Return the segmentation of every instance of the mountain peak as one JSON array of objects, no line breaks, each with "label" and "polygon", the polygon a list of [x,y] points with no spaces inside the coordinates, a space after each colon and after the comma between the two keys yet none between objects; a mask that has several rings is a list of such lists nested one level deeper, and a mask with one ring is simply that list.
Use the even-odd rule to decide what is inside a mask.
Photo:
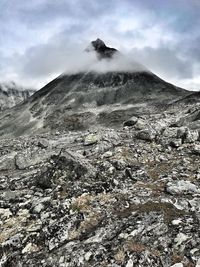
[{"label": "mountain peak", "polygon": [[113,55],[117,52],[118,52],[118,50],[114,48],[111,48],[107,46],[106,45],[100,38],[95,39],[97,40],[91,42],[90,46],[85,50],[88,52],[95,51],[97,53],[98,59],[108,58],[112,58]]},{"label": "mountain peak", "polygon": [[96,40],[91,42],[92,45],[96,50],[101,49],[106,47],[105,43],[100,39],[98,37]]}]

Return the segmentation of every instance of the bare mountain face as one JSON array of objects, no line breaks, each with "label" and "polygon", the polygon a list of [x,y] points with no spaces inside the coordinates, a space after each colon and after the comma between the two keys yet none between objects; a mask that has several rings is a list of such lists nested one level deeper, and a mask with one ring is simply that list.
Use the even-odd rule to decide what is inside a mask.
[{"label": "bare mountain face", "polygon": [[13,83],[5,84],[6,83],[0,84],[0,110],[2,110],[10,108],[22,102],[32,95],[32,94],[36,92],[32,89],[25,89],[18,86],[15,83],[11,82]]},{"label": "bare mountain face", "polygon": [[97,57],[96,63],[83,72],[74,74],[63,74],[38,91],[22,104],[5,114],[0,118],[0,133],[15,134],[20,135],[24,133],[31,133],[39,131],[56,130],[78,130],[90,128],[96,125],[113,126],[119,125],[131,116],[153,112],[158,108],[162,108],[172,101],[185,97],[190,94],[188,91],[177,87],[164,81],[138,63],[129,61],[119,52],[116,49],[107,47],[99,38],[91,43],[86,52],[91,53],[95,53]]}]

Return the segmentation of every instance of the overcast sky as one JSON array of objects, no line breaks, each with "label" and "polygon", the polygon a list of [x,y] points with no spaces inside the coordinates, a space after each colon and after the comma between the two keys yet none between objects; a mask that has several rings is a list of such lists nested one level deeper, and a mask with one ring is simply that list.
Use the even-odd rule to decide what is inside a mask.
[{"label": "overcast sky", "polygon": [[56,0],[0,0],[0,81],[7,81],[12,80],[25,86],[40,88],[53,78],[65,71],[72,59],[78,64],[78,51],[82,51],[90,41],[99,37],[109,46],[115,47],[146,66],[162,78],[190,90],[200,90],[200,0]]}]

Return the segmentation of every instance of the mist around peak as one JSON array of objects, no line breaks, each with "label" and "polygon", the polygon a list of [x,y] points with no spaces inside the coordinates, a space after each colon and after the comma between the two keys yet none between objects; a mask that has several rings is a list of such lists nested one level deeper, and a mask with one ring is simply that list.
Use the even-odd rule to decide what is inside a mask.
[{"label": "mist around peak", "polygon": [[148,71],[148,69],[140,63],[135,61],[129,54],[124,54],[120,52],[114,48],[107,47],[103,41],[98,38],[96,41],[92,41],[88,47],[84,51],[78,50],[80,51],[74,51],[68,59],[64,73],[64,75],[73,74],[81,72],[97,72],[101,73],[112,72],[139,72]]}]

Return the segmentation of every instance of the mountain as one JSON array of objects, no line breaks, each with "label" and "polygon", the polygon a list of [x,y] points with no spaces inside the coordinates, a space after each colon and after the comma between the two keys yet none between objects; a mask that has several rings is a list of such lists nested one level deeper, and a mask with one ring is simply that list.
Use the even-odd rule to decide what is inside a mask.
[{"label": "mountain", "polygon": [[35,93],[35,90],[31,89],[25,89],[17,85],[13,82],[9,83],[1,83],[0,86],[0,110],[2,110],[13,107],[14,106],[25,100],[29,97],[34,93]]},{"label": "mountain", "polygon": [[64,267],[86,266],[123,267],[144,266],[142,267],[199,267],[200,261],[200,182],[200,106],[197,102],[199,94],[187,91],[167,83],[138,63],[128,60],[118,51],[113,52],[98,40],[91,44],[97,61],[82,73],[63,74],[21,103],[0,113],[0,267]]},{"label": "mountain", "polygon": [[84,71],[78,73],[70,74],[64,73],[49,83],[26,100],[23,104],[19,105],[7,114],[3,114],[0,118],[0,134],[15,134],[20,135],[26,133],[32,133],[40,131],[57,130],[79,130],[101,125],[106,126],[110,125],[114,126],[122,124],[124,120],[128,119],[130,116],[153,112],[158,108],[164,108],[168,103],[187,96],[190,92],[167,83],[138,63],[128,59],[116,49],[107,47],[103,41],[98,39],[91,43],[84,53],[95,53],[97,56],[96,62]]}]

